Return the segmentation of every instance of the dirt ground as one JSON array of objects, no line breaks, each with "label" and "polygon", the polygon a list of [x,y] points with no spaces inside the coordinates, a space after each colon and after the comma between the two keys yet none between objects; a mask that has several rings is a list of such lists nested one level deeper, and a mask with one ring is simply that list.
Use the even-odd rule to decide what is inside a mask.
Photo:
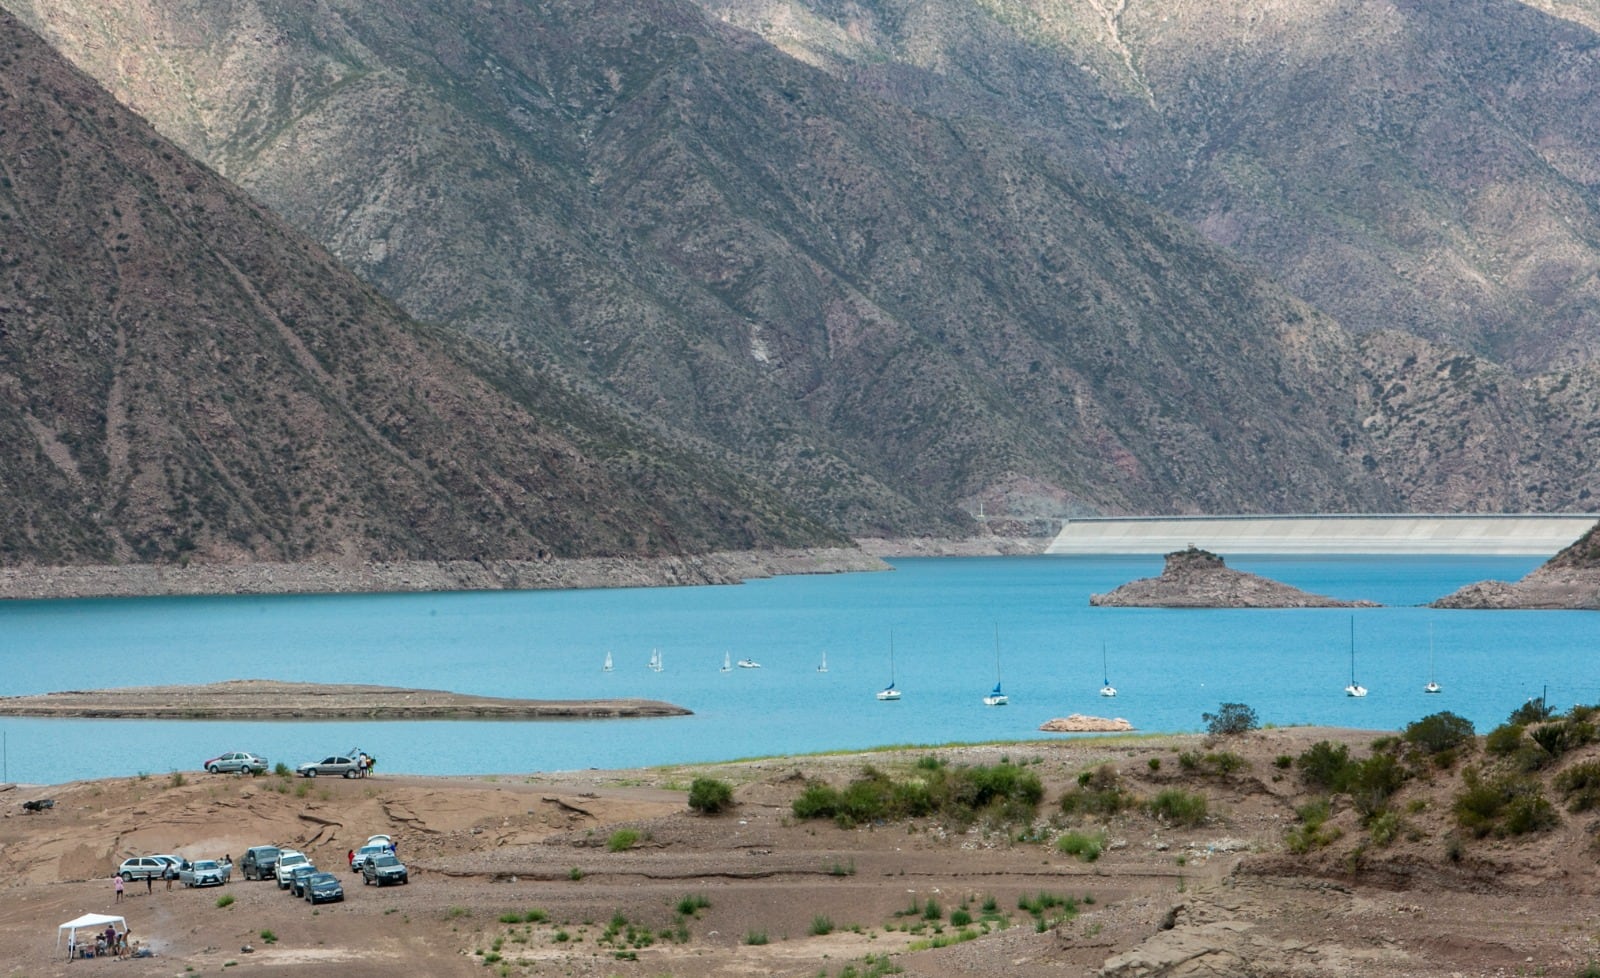
[{"label": "dirt ground", "polygon": [[[1295,856],[1284,841],[1309,793],[1280,761],[1330,738],[1367,757],[1374,733],[1290,727],[1212,741],[1199,737],[1068,738],[1031,744],[780,759],[698,767],[471,778],[294,779],[189,773],[0,790],[0,976],[266,973],[355,978],[401,975],[715,976],[753,974],[858,978],[889,973],[932,976],[1481,975],[1576,975],[1600,958],[1594,818],[1564,813],[1557,828],[1518,839],[1454,843],[1452,803],[1467,768],[1488,763],[1480,750],[1446,770],[1413,776],[1394,799],[1399,831],[1380,846],[1344,797],[1334,797],[1329,845]],[[1046,796],[1033,825],[947,825],[928,818],[852,827],[795,818],[791,805],[812,777],[843,786],[868,765],[909,778],[930,753],[950,766],[1018,761],[1043,778]],[[266,881],[197,890],[133,883],[117,903],[110,876],[122,857],[149,852],[218,857],[268,842],[298,847],[345,880],[346,902],[312,908]],[[1170,827],[1138,808],[1108,816],[1062,815],[1059,798],[1101,765],[1112,765],[1129,794],[1146,800],[1171,787],[1205,794],[1209,815],[1197,828]],[[66,962],[56,926],[85,912],[121,913],[154,957]],[[395,835],[411,884],[373,889],[345,871],[346,853],[377,831]],[[686,788],[700,774],[734,784],[736,807],[713,817],[688,810]],[[1091,862],[1060,851],[1056,840],[1068,830],[1105,835],[1103,852]],[[1227,774],[1179,763],[1181,755],[1236,754],[1245,765]],[[55,807],[28,815],[21,802],[49,797]],[[1056,903],[1036,916],[1020,904]],[[1562,764],[1600,755],[1592,746]]]}]

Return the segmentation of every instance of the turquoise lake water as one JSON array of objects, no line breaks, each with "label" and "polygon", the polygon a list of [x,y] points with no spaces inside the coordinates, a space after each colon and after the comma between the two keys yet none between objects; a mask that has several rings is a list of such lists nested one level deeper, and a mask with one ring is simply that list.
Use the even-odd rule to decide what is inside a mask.
[{"label": "turquoise lake water", "polygon": [[[781,578],[727,587],[346,596],[230,597],[47,601],[0,603],[0,695],[247,678],[385,684],[529,698],[649,697],[687,706],[694,716],[659,720],[520,722],[265,722],[0,719],[5,779],[27,783],[196,769],[204,759],[227,750],[251,750],[292,765],[357,746],[380,758],[380,771],[434,774],[511,773],[717,760],[911,743],[1037,739],[1040,722],[1072,713],[1125,717],[1142,731],[1193,732],[1220,702],[1246,702],[1264,722],[1392,730],[1429,713],[1451,709],[1487,731],[1528,698],[1545,694],[1556,708],[1600,701],[1593,612],[1447,612],[1417,607],[1474,580],[1517,580],[1540,559],[1439,557],[1229,558],[1228,565],[1336,597],[1382,601],[1382,609],[1269,611],[1096,609],[1088,596],[1161,571],[1161,557],[1042,557],[896,559],[894,572]],[[1000,669],[1010,706],[989,709],[979,702],[995,683],[997,630]],[[873,695],[890,680],[890,638],[901,702],[879,703]],[[1371,692],[1364,700],[1342,695],[1350,678],[1353,617],[1356,676]],[[719,672],[725,654],[758,660],[763,668]],[[1440,695],[1426,695],[1430,626]],[[1101,698],[1103,647],[1116,699]],[[653,648],[663,654],[662,672],[646,668]],[[616,669],[601,672],[608,650]]]}]

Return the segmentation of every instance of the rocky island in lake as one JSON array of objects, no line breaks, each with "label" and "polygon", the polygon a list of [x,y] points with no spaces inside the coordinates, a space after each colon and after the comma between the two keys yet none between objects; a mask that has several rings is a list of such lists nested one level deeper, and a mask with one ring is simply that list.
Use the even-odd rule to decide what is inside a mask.
[{"label": "rocky island in lake", "polygon": [[1310,608],[1377,607],[1371,601],[1347,601],[1310,593],[1260,576],[1227,568],[1222,558],[1213,553],[1191,546],[1166,555],[1164,568],[1160,577],[1135,580],[1104,594],[1090,595],[1090,606],[1112,607],[1223,608]]}]

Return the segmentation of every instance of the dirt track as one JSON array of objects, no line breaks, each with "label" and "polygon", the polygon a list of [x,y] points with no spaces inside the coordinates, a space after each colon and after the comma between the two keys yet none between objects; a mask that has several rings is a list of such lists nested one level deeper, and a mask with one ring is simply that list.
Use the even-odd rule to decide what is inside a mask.
[{"label": "dirt track", "polygon": [[[54,951],[55,925],[86,911],[122,913],[158,956],[106,965],[127,976],[252,972],[357,978],[427,975],[679,976],[868,974],[884,960],[912,975],[1418,975],[1571,975],[1599,956],[1591,827],[1584,816],[1566,816],[1557,828],[1518,841],[1474,840],[1450,859],[1451,799],[1480,752],[1449,771],[1410,780],[1397,798],[1402,830],[1378,846],[1347,803],[1335,798],[1331,844],[1302,857],[1287,853],[1283,839],[1307,793],[1277,760],[1334,737],[1365,757],[1372,733],[1302,729],[1257,732],[1208,746],[1201,737],[1080,739],[937,751],[947,765],[1023,762],[1046,782],[1045,801],[1033,826],[957,826],[924,819],[849,827],[795,819],[790,806],[811,777],[843,785],[869,764],[911,778],[928,751],[751,762],[718,766],[501,778],[394,778],[334,782],[187,774],[163,778],[125,778],[0,793],[0,959],[6,976],[81,975],[100,963],[64,963]],[[108,877],[122,856],[145,851],[217,856],[268,841],[299,845],[323,866],[343,866],[346,851],[378,831],[393,833],[415,877],[408,887],[364,888],[347,873],[347,902],[312,909],[265,882],[240,882],[198,892],[135,884],[118,906]],[[1111,764],[1134,794],[1147,799],[1170,787],[1204,793],[1211,815],[1198,828],[1169,827],[1136,808],[1106,817],[1064,816],[1056,800],[1100,764]],[[736,809],[713,817],[689,812],[684,788],[704,772],[736,785]],[[1106,833],[1103,853],[1092,863],[1060,852],[1054,841],[1067,829]],[[1077,915],[1039,925],[1019,903],[1043,893],[1077,901]],[[1246,766],[1226,775],[1183,768],[1181,755],[1221,750],[1239,755]],[[25,816],[20,801],[53,796],[55,809]],[[623,828],[635,834],[630,845],[613,841]],[[683,900],[708,904],[680,916]]]}]

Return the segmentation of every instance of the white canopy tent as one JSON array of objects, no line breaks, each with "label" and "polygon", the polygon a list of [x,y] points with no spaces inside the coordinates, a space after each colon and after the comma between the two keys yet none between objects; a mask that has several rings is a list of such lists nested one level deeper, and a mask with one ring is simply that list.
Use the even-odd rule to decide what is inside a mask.
[{"label": "white canopy tent", "polygon": [[[70,946],[77,943],[76,933],[80,930],[86,930],[92,935],[103,931],[106,926],[111,926],[121,933],[125,933],[127,929],[125,917],[117,916],[89,913],[62,924],[58,929],[57,947],[60,947],[62,935],[66,935]],[[94,943],[91,936],[89,943]]]}]

